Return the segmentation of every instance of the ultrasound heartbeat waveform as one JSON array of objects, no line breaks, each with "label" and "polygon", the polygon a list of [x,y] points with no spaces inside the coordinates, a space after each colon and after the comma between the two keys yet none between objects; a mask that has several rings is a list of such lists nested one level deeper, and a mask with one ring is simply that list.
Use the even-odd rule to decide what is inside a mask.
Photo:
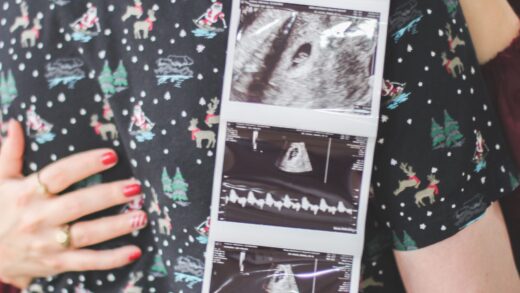
[{"label": "ultrasound heartbeat waveform", "polygon": [[343,202],[339,201],[337,205],[329,205],[325,199],[321,199],[319,205],[313,204],[305,197],[298,199],[294,199],[286,195],[280,200],[276,200],[270,193],[266,194],[265,198],[257,198],[251,190],[246,197],[242,197],[233,189],[231,189],[229,195],[222,197],[226,205],[230,203],[238,205],[245,209],[248,206],[256,206],[262,210],[266,207],[272,208],[276,208],[280,211],[285,208],[298,212],[302,211],[311,212],[316,216],[319,212],[328,213],[333,215],[340,214],[346,214],[353,215],[353,209],[347,208]]}]

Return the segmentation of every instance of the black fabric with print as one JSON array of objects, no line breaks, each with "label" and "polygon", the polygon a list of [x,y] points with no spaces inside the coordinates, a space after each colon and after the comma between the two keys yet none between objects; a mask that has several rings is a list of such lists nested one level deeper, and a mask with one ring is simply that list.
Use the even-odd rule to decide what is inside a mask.
[{"label": "black fabric with print", "polygon": [[[73,153],[99,147],[114,147],[122,160],[117,167],[85,182],[81,186],[134,176],[143,182],[145,196],[143,209],[149,212],[150,226],[137,235],[120,238],[98,247],[115,247],[129,242],[138,244],[145,251],[142,259],[128,267],[110,272],[71,273],[36,281],[32,288],[50,292],[153,292],[200,292],[206,236],[205,230],[211,195],[215,148],[198,148],[189,129],[192,119],[198,119],[198,128],[215,133],[218,125],[204,122],[219,113],[207,113],[221,95],[222,74],[224,70],[227,33],[198,28],[193,21],[203,14],[212,4],[210,0],[143,1],[141,9],[130,1],[89,1],[79,0],[27,1],[30,23],[20,15],[20,1],[8,0],[0,8],[0,70],[2,74],[2,122],[14,117],[26,125],[27,142],[25,172],[29,174],[56,160]],[[462,14],[456,0],[393,0],[391,14],[380,127],[373,179],[374,195],[370,203],[361,289],[365,292],[403,292],[391,249],[410,250],[427,246],[449,237],[479,217],[492,200],[511,191],[518,183],[484,87]],[[104,214],[142,208],[138,200],[133,205],[108,211]],[[229,23],[230,0],[223,2],[225,21]],[[224,23],[217,12],[214,27],[222,28]],[[90,18],[87,12],[96,10],[96,17]],[[128,11],[130,16],[123,21],[122,16]],[[35,18],[42,19],[40,28]]]}]

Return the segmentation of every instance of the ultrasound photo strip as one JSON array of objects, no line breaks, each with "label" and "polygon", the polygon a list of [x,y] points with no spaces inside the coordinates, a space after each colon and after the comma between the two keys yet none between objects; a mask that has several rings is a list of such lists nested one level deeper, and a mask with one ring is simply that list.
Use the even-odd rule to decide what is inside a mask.
[{"label": "ultrasound photo strip", "polygon": [[[203,289],[204,293],[240,292],[246,289],[249,293],[308,292],[319,293],[358,292],[367,203],[377,131],[390,0],[232,0],[232,6],[216,156],[216,165],[213,192],[207,255],[214,261],[206,261]],[[292,135],[272,140],[259,125],[297,130],[303,133],[327,133],[337,135],[329,144]],[[239,130],[235,145],[225,141],[230,123],[257,125],[243,140]],[[346,268],[341,274],[332,276],[317,276],[315,286],[309,280],[296,277],[317,272],[333,271],[341,267]],[[305,267],[298,266],[296,257],[308,250],[323,254],[324,259],[305,261]],[[226,259],[223,244],[243,243],[246,247]],[[256,248],[278,249],[283,248],[293,250],[284,255],[273,256],[265,251],[254,253]],[[331,265],[329,257],[348,256],[350,260]],[[351,141],[341,144],[343,137],[365,138],[363,141]],[[342,280],[338,287],[329,287],[331,279]],[[222,288],[230,279],[236,287]],[[281,278],[272,280],[273,274]],[[337,156],[346,151],[347,156]]]}]

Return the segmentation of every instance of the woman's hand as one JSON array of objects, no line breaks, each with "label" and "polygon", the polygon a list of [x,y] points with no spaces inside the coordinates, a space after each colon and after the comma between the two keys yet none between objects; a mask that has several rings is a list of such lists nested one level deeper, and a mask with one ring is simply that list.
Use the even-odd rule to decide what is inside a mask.
[{"label": "woman's hand", "polygon": [[21,172],[23,163],[24,141],[22,129],[19,123],[12,120],[8,126],[8,135],[0,150],[0,280],[22,288],[27,286],[34,277],[44,277],[70,271],[108,270],[126,265],[138,259],[141,255],[141,250],[135,246],[127,246],[111,250],[95,251],[84,248],[142,229],[146,224],[146,213],[139,211],[88,221],[78,222],[69,226],[70,243],[60,242],[59,238],[67,235],[65,228],[67,224],[87,215],[115,206],[128,203],[141,194],[140,184],[132,180],[128,180],[103,184],[77,190],[61,196],[54,196],[73,184],[90,176],[113,167],[117,162],[117,156],[112,150],[102,149],[76,154],[58,161],[42,169],[39,173],[24,177]]}]

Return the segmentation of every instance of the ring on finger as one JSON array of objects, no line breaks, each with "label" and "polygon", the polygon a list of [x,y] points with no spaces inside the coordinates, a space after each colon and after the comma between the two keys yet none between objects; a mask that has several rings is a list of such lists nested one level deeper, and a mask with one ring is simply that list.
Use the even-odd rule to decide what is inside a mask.
[{"label": "ring on finger", "polygon": [[36,175],[37,182],[38,184],[37,191],[42,195],[48,196],[52,196],[53,195],[49,190],[48,186],[42,181],[40,172],[37,172]]},{"label": "ring on finger", "polygon": [[63,248],[68,249],[72,246],[71,239],[70,225],[66,224],[67,225],[64,225],[57,231],[56,236],[56,240]]}]

